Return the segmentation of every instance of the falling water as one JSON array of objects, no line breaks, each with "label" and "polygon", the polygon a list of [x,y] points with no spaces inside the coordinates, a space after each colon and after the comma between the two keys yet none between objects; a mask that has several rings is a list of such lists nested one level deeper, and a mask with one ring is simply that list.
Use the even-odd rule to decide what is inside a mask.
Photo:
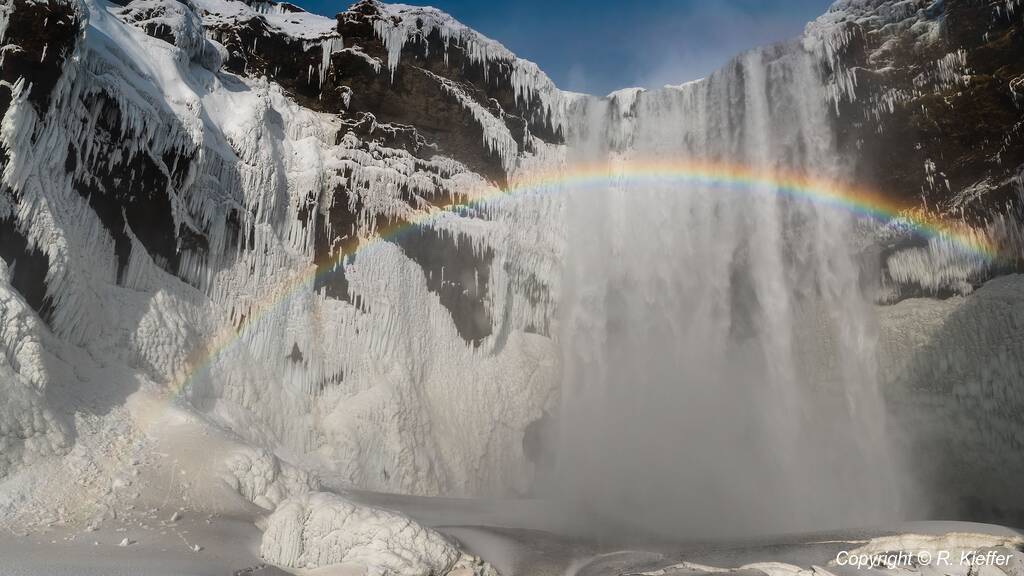
[{"label": "falling water", "polygon": [[866,525],[893,520],[900,513],[899,474],[885,434],[884,412],[876,382],[875,333],[870,306],[861,291],[861,269],[852,247],[853,217],[830,208],[776,194],[771,188],[735,190],[669,182],[615,180],[615,163],[635,158],[722,161],[766,169],[791,168],[823,178],[842,178],[843,164],[834,154],[829,112],[813,59],[794,45],[750,52],[703,81],[611,100],[592,100],[580,106],[572,138],[578,161],[607,161],[609,185],[568,190],[568,254],[561,328],[565,379],[558,431],[556,483],[562,495],[618,522],[676,535],[701,536],[800,531]]}]

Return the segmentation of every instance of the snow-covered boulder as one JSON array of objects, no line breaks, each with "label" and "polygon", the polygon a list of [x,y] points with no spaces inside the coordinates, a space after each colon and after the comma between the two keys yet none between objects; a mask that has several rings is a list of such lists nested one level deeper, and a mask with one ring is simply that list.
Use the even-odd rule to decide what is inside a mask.
[{"label": "snow-covered boulder", "polygon": [[282,567],[309,569],[335,565],[364,569],[366,574],[376,576],[497,576],[496,571],[489,565],[461,551],[440,534],[396,513],[354,504],[335,494],[316,492],[285,500],[268,519],[261,546],[261,554],[265,560]]},{"label": "snow-covered boulder", "polygon": [[319,484],[316,476],[281,461],[277,457],[262,449],[254,447],[240,450],[229,457],[226,463],[227,471],[224,476],[224,480],[247,500],[266,510],[273,510],[281,502],[291,496],[305,493],[318,488]]}]

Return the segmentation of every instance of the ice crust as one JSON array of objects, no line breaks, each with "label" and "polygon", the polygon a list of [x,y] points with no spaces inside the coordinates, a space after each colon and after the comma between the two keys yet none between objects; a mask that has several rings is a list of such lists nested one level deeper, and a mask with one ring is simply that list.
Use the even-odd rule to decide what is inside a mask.
[{"label": "ice crust", "polygon": [[970,498],[988,502],[1002,502],[1011,508],[1021,505],[1016,479],[1024,472],[1024,460],[1016,456],[1024,445],[1024,434],[1016,417],[1024,403],[1019,384],[1024,378],[1024,276],[1018,274],[995,278],[967,297],[955,296],[944,300],[912,299],[876,309],[879,321],[879,371],[893,415],[894,436],[914,446],[912,463],[932,500],[929,504],[945,512],[970,505]]},{"label": "ice crust", "polygon": [[[978,572],[994,576],[1018,574],[1024,557],[1018,549],[1024,540],[1019,536],[1002,535],[991,533],[953,531],[942,534],[899,533],[895,535],[877,537],[862,541],[841,542],[844,544],[862,544],[844,551],[851,557],[878,558],[881,563],[886,555],[903,553],[914,561],[903,560],[888,569],[882,564],[879,570],[890,570],[905,574],[939,575],[944,574],[964,576]],[[783,562],[755,562],[732,568],[725,568],[689,562],[685,562],[652,571],[640,572],[638,576],[668,576],[688,574],[731,574],[756,572],[769,576],[833,576],[838,573],[842,573],[851,568],[839,565],[834,559],[825,567],[813,565],[806,567]],[[994,566],[973,566],[969,563],[960,563],[960,553],[982,552],[992,550],[1011,558],[1006,565]],[[948,554],[946,562],[935,560],[939,553]]]},{"label": "ice crust", "polygon": [[[47,457],[62,455],[70,446],[66,427],[48,407],[45,398],[47,384],[52,375],[54,359],[51,351],[55,343],[46,338],[45,331],[35,314],[18,294],[9,288],[8,266],[0,259],[0,342],[6,343],[0,350],[0,397],[5,400],[0,404],[0,478]],[[63,376],[70,375],[68,369]]]},{"label": "ice crust", "polygon": [[316,492],[283,501],[268,519],[261,546],[261,554],[267,560],[279,566],[299,568],[315,568],[335,565],[362,568],[369,574],[385,576],[498,576],[493,568],[476,558],[463,553],[440,534],[398,514],[352,503],[335,494]]}]

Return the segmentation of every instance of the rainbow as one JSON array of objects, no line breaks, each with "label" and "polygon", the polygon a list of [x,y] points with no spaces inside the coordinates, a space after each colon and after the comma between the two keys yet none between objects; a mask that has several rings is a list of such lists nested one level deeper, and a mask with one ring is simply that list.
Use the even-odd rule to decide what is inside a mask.
[{"label": "rainbow", "polygon": [[467,197],[472,200],[438,205],[416,217],[378,228],[372,238],[349,242],[323,261],[313,262],[281,282],[261,298],[261,305],[250,310],[240,326],[231,325],[192,353],[185,365],[172,379],[170,390],[172,397],[184,391],[191,378],[212,363],[218,355],[240,338],[246,330],[292,295],[311,287],[316,280],[335,272],[345,259],[372,244],[388,240],[447,214],[487,205],[497,200],[522,194],[608,186],[612,184],[670,184],[682,186],[699,186],[707,190],[766,192],[804,200],[885,222],[897,219],[918,234],[948,241],[970,254],[990,261],[997,256],[997,249],[984,235],[965,225],[900,204],[874,191],[839,182],[790,171],[770,171],[726,163],[660,160],[575,165],[556,170],[530,172],[514,180],[504,190],[491,186]]}]

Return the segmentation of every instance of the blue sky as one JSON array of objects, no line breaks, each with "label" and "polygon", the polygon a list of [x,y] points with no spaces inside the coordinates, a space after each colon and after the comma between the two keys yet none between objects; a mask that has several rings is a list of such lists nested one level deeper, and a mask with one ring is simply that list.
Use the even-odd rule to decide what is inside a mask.
[{"label": "blue sky", "polygon": [[[464,23],[501,42],[520,56],[535,61],[563,89],[602,94],[627,86],[656,86],[679,83],[705,76],[742,50],[798,35],[806,22],[823,13],[833,0],[403,0],[407,3],[433,5],[451,14]],[[332,16],[350,5],[350,0],[297,0],[298,4],[311,11]]]}]

